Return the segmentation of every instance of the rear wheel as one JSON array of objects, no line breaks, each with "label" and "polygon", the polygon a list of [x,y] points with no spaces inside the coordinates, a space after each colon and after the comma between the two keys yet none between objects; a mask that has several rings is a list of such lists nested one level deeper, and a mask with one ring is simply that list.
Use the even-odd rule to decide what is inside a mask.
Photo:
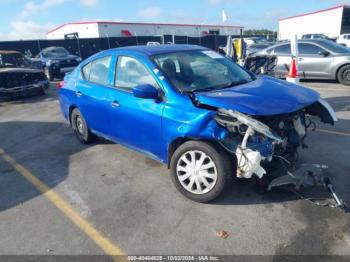
[{"label": "rear wheel", "polygon": [[95,136],[93,135],[89,129],[83,116],[79,110],[75,108],[72,112],[71,115],[71,124],[76,136],[81,143],[86,144],[90,143],[94,140]]},{"label": "rear wheel", "polygon": [[226,153],[210,144],[205,142],[189,141],[180,146],[174,153],[171,160],[171,178],[178,191],[191,200],[204,203],[215,199],[221,194],[228,183],[233,173],[233,168],[230,173],[230,161]]},{"label": "rear wheel", "polygon": [[350,65],[345,65],[339,69],[337,76],[338,81],[342,84],[345,85],[350,85]]}]

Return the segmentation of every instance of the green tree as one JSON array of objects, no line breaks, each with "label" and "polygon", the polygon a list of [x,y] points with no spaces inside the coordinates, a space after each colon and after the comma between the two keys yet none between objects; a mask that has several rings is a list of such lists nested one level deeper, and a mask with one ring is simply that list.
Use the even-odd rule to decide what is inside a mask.
[{"label": "green tree", "polygon": [[244,30],[244,36],[262,36],[266,37],[269,40],[273,40],[277,39],[277,32],[275,31],[270,30],[266,29],[247,29],[249,30]]}]

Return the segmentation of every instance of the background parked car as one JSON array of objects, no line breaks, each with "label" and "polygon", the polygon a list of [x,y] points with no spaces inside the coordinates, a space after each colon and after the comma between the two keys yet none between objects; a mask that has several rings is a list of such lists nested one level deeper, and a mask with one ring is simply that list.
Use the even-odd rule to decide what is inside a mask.
[{"label": "background parked car", "polygon": [[0,51],[0,100],[20,97],[36,93],[44,93],[49,86],[49,83],[45,75],[41,69],[37,69],[33,68],[31,61],[27,59],[24,55],[19,52],[15,51]]},{"label": "background parked car", "polygon": [[323,34],[304,34],[301,39],[306,40],[320,39],[323,40],[334,40],[332,39],[327,36]]},{"label": "background parked car", "polygon": [[273,43],[265,42],[266,43],[260,42],[262,43],[253,44],[247,47],[247,55],[251,55],[257,52],[265,49],[273,45]]},{"label": "background parked car", "polygon": [[350,47],[350,34],[343,34],[339,36],[336,42],[339,44],[343,45],[347,47]]},{"label": "background parked car", "polygon": [[64,47],[49,47],[44,49],[34,58],[31,60],[35,63],[40,61],[47,77],[51,82],[56,78],[62,78],[66,73],[74,70],[77,65],[81,62],[81,58],[78,56],[70,54]]},{"label": "background parked car", "polygon": [[[302,40],[298,42],[299,52],[299,61],[298,59],[300,77],[307,79],[325,79],[338,80],[341,84],[350,85],[350,49],[328,40]],[[283,78],[286,77],[291,61],[291,47],[290,42],[282,42],[256,53],[256,55],[271,55],[279,57],[275,71],[276,76]]]}]

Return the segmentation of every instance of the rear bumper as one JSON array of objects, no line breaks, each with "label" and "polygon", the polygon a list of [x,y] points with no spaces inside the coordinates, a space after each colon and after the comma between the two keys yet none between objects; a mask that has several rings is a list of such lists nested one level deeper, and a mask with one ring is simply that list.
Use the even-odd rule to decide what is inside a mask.
[{"label": "rear bumper", "polygon": [[51,75],[57,76],[61,76],[71,72],[78,66],[76,65],[72,65],[62,66],[56,65],[48,68]]},{"label": "rear bumper", "polygon": [[48,89],[49,85],[49,81],[43,81],[36,84],[34,84],[22,86],[10,88],[0,88],[0,100],[7,99],[11,99],[23,97],[38,93],[38,92],[42,92]]}]

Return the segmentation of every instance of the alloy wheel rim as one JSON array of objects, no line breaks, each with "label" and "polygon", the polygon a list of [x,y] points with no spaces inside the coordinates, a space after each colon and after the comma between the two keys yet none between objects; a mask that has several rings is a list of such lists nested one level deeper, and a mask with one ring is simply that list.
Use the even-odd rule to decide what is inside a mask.
[{"label": "alloy wheel rim", "polygon": [[84,125],[82,120],[81,117],[77,116],[76,121],[76,126],[79,133],[79,134],[83,135],[84,133]]},{"label": "alloy wheel rim", "polygon": [[215,185],[217,181],[217,169],[215,164],[211,157],[201,151],[188,151],[183,154],[179,159],[177,165],[176,171],[178,180],[183,187],[189,192],[199,195],[207,193],[211,191]]},{"label": "alloy wheel rim", "polygon": [[346,81],[350,81],[350,70],[346,70],[344,73],[344,77]]}]

